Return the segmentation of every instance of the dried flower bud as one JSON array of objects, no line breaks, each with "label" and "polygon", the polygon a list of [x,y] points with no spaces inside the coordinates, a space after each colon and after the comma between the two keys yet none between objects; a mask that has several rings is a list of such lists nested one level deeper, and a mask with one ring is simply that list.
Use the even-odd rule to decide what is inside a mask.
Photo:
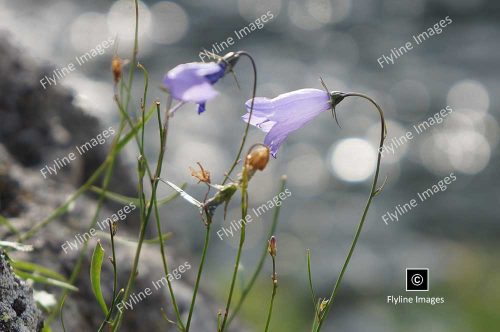
[{"label": "dried flower bud", "polygon": [[116,84],[120,81],[122,73],[122,62],[121,58],[116,55],[112,57],[111,67],[114,79],[114,83]]},{"label": "dried flower bud", "polygon": [[256,147],[247,155],[246,162],[247,167],[248,167],[253,170],[264,170],[269,160],[269,148],[261,145]]},{"label": "dried flower bud", "polygon": [[198,161],[197,163],[200,169],[200,171],[197,171],[190,167],[191,172],[191,176],[192,176],[199,180],[199,182],[197,183],[203,182],[209,184],[211,183],[210,172],[204,169],[200,163]]},{"label": "dried flower bud", "polygon": [[268,250],[269,254],[273,257],[276,257],[277,249],[277,241],[275,236],[272,236],[268,242]]},{"label": "dried flower bud", "polygon": [[113,220],[111,223],[111,233],[114,237],[116,234],[118,229],[118,225],[117,221]]}]

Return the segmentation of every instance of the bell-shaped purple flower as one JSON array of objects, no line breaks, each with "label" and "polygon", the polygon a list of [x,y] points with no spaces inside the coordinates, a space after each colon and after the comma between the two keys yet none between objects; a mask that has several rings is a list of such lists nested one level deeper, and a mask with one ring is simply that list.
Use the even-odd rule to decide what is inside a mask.
[{"label": "bell-shaped purple flower", "polygon": [[199,104],[198,113],[200,114],[205,111],[205,103],[219,94],[212,86],[225,74],[227,63],[223,61],[218,62],[202,63],[189,63],[178,65],[167,73],[163,81],[164,84],[168,89],[173,98],[185,102],[193,102]]},{"label": "bell-shaped purple flower", "polygon": [[[302,89],[282,94],[272,99],[260,97],[255,98],[250,124],[255,126],[267,134],[263,143],[270,148],[271,153],[275,158],[279,148],[290,133],[302,127],[321,113],[332,108],[332,102],[331,95],[324,90],[314,89]],[[247,113],[242,117],[245,122],[248,122],[252,100],[246,102]]]}]

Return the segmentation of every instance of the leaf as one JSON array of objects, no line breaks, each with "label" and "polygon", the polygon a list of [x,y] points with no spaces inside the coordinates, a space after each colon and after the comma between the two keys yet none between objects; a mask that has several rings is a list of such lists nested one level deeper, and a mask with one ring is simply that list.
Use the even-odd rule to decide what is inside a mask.
[{"label": "leaf", "polygon": [[190,195],[173,183],[167,180],[164,180],[166,181],[160,179],[161,181],[165,183],[178,192],[181,196],[183,198],[190,203],[198,207],[199,208],[203,208],[203,204]]},{"label": "leaf", "polygon": [[313,306],[315,307],[316,314],[316,318],[319,320],[320,319],[320,315],[318,311],[317,312],[316,298],[316,294],[314,288],[312,279],[311,264],[311,253],[309,249],[307,251],[307,264],[308,276],[309,286],[311,294]]},{"label": "leaf", "polygon": [[31,279],[36,282],[49,285],[58,287],[72,291],[78,291],[78,288],[68,283],[58,280],[43,276],[35,274],[31,274],[17,269],[14,269],[14,271],[17,275],[23,279]]},{"label": "leaf", "polygon": [[91,185],[90,190],[96,193],[102,195],[103,193],[105,197],[115,202],[127,205],[131,203],[134,203],[135,205],[139,205],[139,199],[126,196],[106,190],[105,193],[100,187],[92,186]]},{"label": "leaf", "polygon": [[6,241],[0,241],[0,247],[6,247],[14,249],[19,251],[23,251],[28,252],[33,250],[33,246],[29,245],[22,244],[22,243]]},{"label": "leaf", "polygon": [[30,262],[14,260],[11,260],[11,264],[14,268],[22,271],[40,275],[53,279],[58,280],[63,282],[67,282],[66,278],[62,275],[57,272],[45,267]]},{"label": "leaf", "polygon": [[51,328],[50,327],[47,323],[44,323],[41,332],[52,332]]},{"label": "leaf", "polygon": [[101,272],[102,264],[104,257],[104,250],[102,246],[99,241],[98,241],[93,253],[91,261],[90,273],[91,283],[92,289],[95,296],[105,315],[109,314],[108,313],[108,309],[103,297],[101,287]]},{"label": "leaf", "polygon": [[[114,240],[119,243],[136,245],[138,241],[119,236],[114,236]],[[159,243],[159,236],[152,239],[146,239],[142,242],[150,244],[155,244]],[[165,241],[170,238],[172,237],[173,233],[171,232],[167,232],[162,234],[163,240]],[[104,232],[100,231],[97,231],[97,235],[103,236],[103,238],[108,239],[109,239],[109,233]]]},{"label": "leaf", "polygon": [[[112,192],[107,190],[104,194],[105,197],[115,202],[127,205],[133,203],[138,206],[141,204],[138,198],[129,197],[127,196]],[[176,193],[166,197],[162,199],[158,200],[158,207],[166,204],[178,197],[180,193]],[[102,194],[103,192],[102,188],[93,186],[89,189],[98,194]],[[188,185],[184,182],[181,186],[182,190]]]},{"label": "leaf", "polygon": [[[135,135],[142,127],[142,122],[143,124],[142,118],[133,128],[133,129],[118,142],[117,147],[117,151],[120,151]],[[156,104],[153,104],[150,108],[146,114],[144,118],[144,123],[146,123],[150,120],[156,109]]]},{"label": "leaf", "polygon": [[6,226],[11,232],[17,235],[19,232],[12,224],[8,219],[0,215],[0,224],[2,224]]}]

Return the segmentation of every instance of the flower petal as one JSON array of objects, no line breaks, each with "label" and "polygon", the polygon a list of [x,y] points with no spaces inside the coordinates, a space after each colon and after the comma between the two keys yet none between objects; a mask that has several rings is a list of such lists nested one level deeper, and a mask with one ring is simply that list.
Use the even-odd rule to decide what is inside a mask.
[{"label": "flower petal", "polygon": [[192,63],[180,64],[168,72],[167,76],[173,79],[177,78],[178,75],[181,75],[186,72],[192,72],[199,76],[205,76],[217,73],[221,70],[221,66],[214,62],[203,63],[201,62],[194,62]]},{"label": "flower petal", "polygon": [[[260,117],[252,113],[250,124],[255,126],[260,129],[264,132],[269,132],[276,123],[276,122],[268,120],[268,119],[264,117]],[[249,116],[250,118],[250,113],[247,113],[241,117],[246,122],[248,122]]]},{"label": "flower petal", "polygon": [[[250,123],[263,131],[268,133],[265,138],[264,144],[270,147],[272,156],[276,157],[278,149],[291,132],[297,130],[313,119],[322,112],[330,108],[330,96],[326,91],[315,89],[302,89],[280,95],[273,99],[263,98],[255,98],[253,108],[252,117]],[[248,123],[252,100],[246,102],[247,113],[241,118]]]},{"label": "flower petal", "polygon": [[[330,108],[330,97],[326,91],[317,89],[302,89],[279,95],[273,99],[263,98],[255,98],[253,114],[263,117],[267,117],[269,120],[276,121],[293,118],[313,117]],[[246,108],[249,113],[251,105],[251,100],[246,101]]]},{"label": "flower petal", "polygon": [[176,99],[188,102],[204,103],[218,95],[217,91],[212,86],[212,82],[206,78],[206,75],[214,75],[222,73],[223,76],[223,68],[215,63],[190,63],[186,64],[182,64],[169,71],[165,77],[163,83],[169,90],[172,96]]}]

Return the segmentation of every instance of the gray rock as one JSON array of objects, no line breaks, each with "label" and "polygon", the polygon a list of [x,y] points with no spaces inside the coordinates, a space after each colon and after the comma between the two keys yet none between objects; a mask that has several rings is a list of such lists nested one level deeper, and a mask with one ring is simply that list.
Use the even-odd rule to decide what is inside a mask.
[{"label": "gray rock", "polygon": [[43,324],[43,319],[41,311],[37,308],[33,296],[33,290],[26,282],[20,279],[14,274],[6,256],[0,252],[0,331],[5,332],[24,332],[41,331]]}]

